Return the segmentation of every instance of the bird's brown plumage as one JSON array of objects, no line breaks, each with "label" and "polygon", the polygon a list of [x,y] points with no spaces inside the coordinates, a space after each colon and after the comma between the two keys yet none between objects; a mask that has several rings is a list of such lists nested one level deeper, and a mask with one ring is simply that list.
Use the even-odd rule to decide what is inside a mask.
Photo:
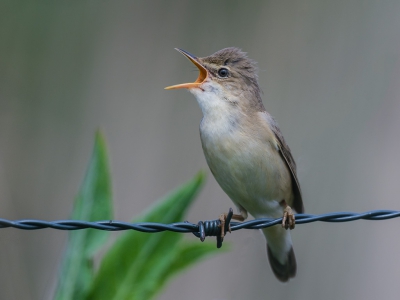
[{"label": "bird's brown plumage", "polygon": [[[194,83],[175,85],[167,89],[186,88],[194,94],[203,112],[203,117],[200,127],[200,135],[205,156],[208,164],[215,178],[221,187],[233,201],[242,217],[246,219],[248,211],[255,217],[280,217],[283,213],[284,205],[291,205],[299,214],[304,211],[300,187],[296,171],[296,165],[290,150],[276,122],[266,111],[262,102],[258,80],[256,63],[247,57],[246,53],[237,48],[232,47],[223,49],[207,57],[196,57],[183,50],[178,50],[200,69],[200,75]],[[262,230],[267,240],[267,254],[274,273],[279,280],[287,281],[297,273],[296,261],[289,232],[280,227],[275,226]]]},{"label": "bird's brown plumage", "polygon": [[292,156],[291,151],[284,138],[279,128],[274,120],[269,124],[275,136],[278,141],[280,152],[282,157],[286,163],[290,171],[292,180],[292,186],[294,198],[293,201],[293,207],[297,213],[304,213],[304,208],[300,186],[297,176],[297,169],[295,161]]}]

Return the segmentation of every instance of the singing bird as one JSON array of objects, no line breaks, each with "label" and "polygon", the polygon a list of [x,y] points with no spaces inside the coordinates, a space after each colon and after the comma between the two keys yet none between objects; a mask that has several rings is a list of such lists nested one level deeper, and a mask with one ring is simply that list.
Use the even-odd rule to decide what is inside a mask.
[{"label": "singing bird", "polygon": [[199,75],[195,82],[170,86],[165,89],[187,89],[195,96],[203,114],[200,126],[200,136],[205,157],[209,167],[216,180],[235,205],[238,211],[234,218],[241,221],[245,220],[249,213],[256,218],[268,217],[273,218],[283,217],[282,225],[261,229],[267,241],[267,253],[271,267],[275,275],[280,281],[285,282],[295,276],[297,268],[290,233],[287,229],[293,229],[295,224],[293,209],[298,213],[304,212],[300,187],[296,172],[296,164],[276,122],[264,107],[258,82],[256,63],[247,57],[246,53],[235,47],[231,47],[220,50],[210,56],[199,58],[181,49],[176,49],[192,62],[199,69]]}]

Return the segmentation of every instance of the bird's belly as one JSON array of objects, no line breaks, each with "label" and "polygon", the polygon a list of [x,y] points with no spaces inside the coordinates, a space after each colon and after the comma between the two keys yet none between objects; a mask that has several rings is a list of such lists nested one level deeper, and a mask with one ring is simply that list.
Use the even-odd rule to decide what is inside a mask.
[{"label": "bird's belly", "polygon": [[236,136],[229,136],[215,140],[206,140],[202,139],[204,153],[208,164],[215,178],[221,187],[232,200],[235,204],[244,208],[255,217],[269,215],[271,216],[280,214],[279,202],[284,199],[290,203],[292,196],[291,181],[290,174],[278,151],[270,143],[252,139],[242,139]]}]

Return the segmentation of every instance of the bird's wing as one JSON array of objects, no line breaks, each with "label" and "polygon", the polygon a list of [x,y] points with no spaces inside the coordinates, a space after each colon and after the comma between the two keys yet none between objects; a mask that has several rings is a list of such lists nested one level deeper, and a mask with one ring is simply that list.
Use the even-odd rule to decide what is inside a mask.
[{"label": "bird's wing", "polygon": [[294,194],[293,207],[297,213],[304,213],[304,208],[299,181],[298,181],[296,169],[296,164],[291,153],[291,151],[284,138],[275,120],[269,114],[265,112],[265,116],[269,122],[268,122],[278,142],[278,146],[282,157],[286,163],[291,173],[293,194]]}]

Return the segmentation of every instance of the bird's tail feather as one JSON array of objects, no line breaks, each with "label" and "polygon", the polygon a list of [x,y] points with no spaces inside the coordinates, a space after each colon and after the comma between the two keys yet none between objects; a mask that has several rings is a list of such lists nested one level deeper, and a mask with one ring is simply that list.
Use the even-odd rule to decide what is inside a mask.
[{"label": "bird's tail feather", "polygon": [[267,252],[269,261],[273,272],[279,281],[286,282],[291,278],[295,277],[297,269],[296,259],[294,254],[293,247],[291,247],[289,252],[287,254],[287,259],[285,263],[283,264],[276,258],[274,256],[268,244],[267,245]]}]

